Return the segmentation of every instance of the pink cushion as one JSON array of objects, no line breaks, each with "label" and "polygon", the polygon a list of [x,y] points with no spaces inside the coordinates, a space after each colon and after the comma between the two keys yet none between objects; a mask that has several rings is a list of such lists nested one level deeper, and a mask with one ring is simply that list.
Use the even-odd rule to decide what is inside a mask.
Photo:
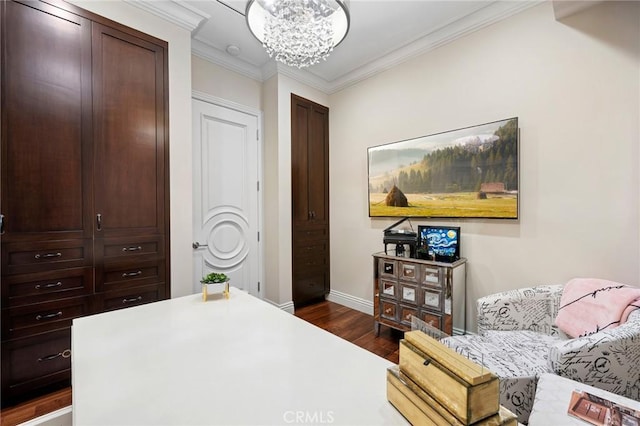
[{"label": "pink cushion", "polygon": [[592,334],[602,330],[616,327],[625,322],[630,312],[640,307],[640,288],[632,287],[612,281],[590,278],[575,278],[568,282],[564,287],[559,310],[554,324],[570,337],[580,337]]}]

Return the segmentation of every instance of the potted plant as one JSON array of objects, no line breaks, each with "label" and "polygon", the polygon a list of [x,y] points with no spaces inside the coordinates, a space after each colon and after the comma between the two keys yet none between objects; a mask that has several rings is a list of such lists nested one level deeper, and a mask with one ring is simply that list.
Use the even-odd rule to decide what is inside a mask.
[{"label": "potted plant", "polygon": [[203,300],[206,301],[208,294],[208,286],[212,284],[225,284],[223,294],[228,300],[229,296],[229,283],[230,279],[226,274],[220,273],[212,272],[201,279],[203,296]]}]

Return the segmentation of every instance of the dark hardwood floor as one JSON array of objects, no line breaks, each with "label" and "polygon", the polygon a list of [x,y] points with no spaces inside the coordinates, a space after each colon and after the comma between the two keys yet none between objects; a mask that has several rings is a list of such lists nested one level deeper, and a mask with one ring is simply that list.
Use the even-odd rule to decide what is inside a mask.
[{"label": "dark hardwood floor", "polygon": [[356,310],[328,301],[324,301],[316,304],[300,308],[295,311],[296,316],[349,341],[394,363],[399,363],[399,341],[404,333],[384,326],[380,327],[380,335],[376,337],[373,328],[373,317]]},{"label": "dark hardwood floor", "polygon": [[[376,338],[373,328],[373,317],[360,312],[329,301],[324,301],[319,303],[300,308],[295,311],[296,316],[397,364],[399,357],[399,340],[404,336],[401,332],[385,327],[381,327],[380,335]],[[1,426],[13,426],[56,410],[70,405],[72,400],[71,388],[67,388],[24,403],[17,406],[4,409],[0,412]]]}]

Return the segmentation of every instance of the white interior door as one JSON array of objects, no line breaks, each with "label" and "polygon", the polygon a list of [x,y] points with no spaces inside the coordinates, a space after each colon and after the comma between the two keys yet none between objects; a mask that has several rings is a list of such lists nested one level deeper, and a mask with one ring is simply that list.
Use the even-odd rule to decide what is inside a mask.
[{"label": "white interior door", "polygon": [[261,260],[259,246],[260,217],[259,207],[260,149],[258,131],[258,116],[216,104],[193,99],[193,128],[194,230],[193,237],[195,278],[194,292],[201,291],[200,279],[211,272],[221,272],[229,276],[231,285],[246,290],[252,295],[261,296],[261,290],[259,285]]}]

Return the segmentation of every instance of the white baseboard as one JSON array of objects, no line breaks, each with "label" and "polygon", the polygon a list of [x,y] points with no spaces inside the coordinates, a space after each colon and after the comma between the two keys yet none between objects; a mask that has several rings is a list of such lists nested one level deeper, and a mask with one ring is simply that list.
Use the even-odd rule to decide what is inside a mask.
[{"label": "white baseboard", "polygon": [[293,301],[286,302],[283,304],[278,304],[270,300],[265,298],[263,300],[282,310],[291,314],[294,314],[294,306]]},{"label": "white baseboard", "polygon": [[36,418],[20,424],[19,426],[72,426],[73,422],[72,417],[72,406],[68,406],[46,414],[42,416]]},{"label": "white baseboard", "polygon": [[373,315],[373,303],[365,299],[359,298],[348,294],[333,290],[332,289],[326,299],[339,304],[359,311],[369,315]]},{"label": "white baseboard", "polygon": [[283,304],[277,306],[281,309],[291,314],[294,314],[294,305],[293,301],[290,301]]}]

